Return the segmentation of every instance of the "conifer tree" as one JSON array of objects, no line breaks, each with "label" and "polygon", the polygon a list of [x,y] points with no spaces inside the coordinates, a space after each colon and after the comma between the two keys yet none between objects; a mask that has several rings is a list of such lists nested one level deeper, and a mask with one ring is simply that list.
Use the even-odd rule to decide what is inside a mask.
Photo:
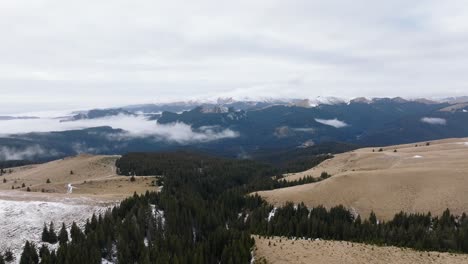
[{"label": "conifer tree", "polygon": [[10,251],[12,250],[8,248],[5,252],[4,254],[4,258],[6,262],[12,262],[14,260],[14,256],[12,251]]},{"label": "conifer tree", "polygon": [[46,242],[48,243],[50,239],[48,227],[47,229],[47,226],[45,222],[44,225],[41,238],[42,242]]},{"label": "conifer tree", "polygon": [[58,238],[60,245],[66,244],[68,241],[68,232],[66,228],[65,223],[62,223],[62,226],[59,232]]},{"label": "conifer tree", "polygon": [[25,245],[23,249],[23,252],[20,259],[20,264],[38,264],[39,262],[39,257],[37,253],[36,248],[34,244],[29,242],[30,241],[26,241]]},{"label": "conifer tree", "polygon": [[51,220],[50,224],[48,232],[49,230],[49,240],[48,242],[52,244],[56,244],[58,242],[58,238],[56,233],[55,231],[54,224]]}]

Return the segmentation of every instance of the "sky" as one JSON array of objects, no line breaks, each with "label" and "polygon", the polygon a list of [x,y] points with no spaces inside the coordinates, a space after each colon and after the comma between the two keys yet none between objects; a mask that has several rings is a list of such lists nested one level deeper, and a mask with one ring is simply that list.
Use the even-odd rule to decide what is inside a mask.
[{"label": "sky", "polygon": [[0,1],[0,114],[115,106],[132,104],[226,97],[243,98],[310,98],[321,96],[356,97],[360,96],[375,97],[391,96],[416,97],[439,97],[468,95],[468,6],[464,0],[401,0],[383,1],[361,0],[280,0],[195,1],[123,0],[87,0],[75,1],[53,0]]}]

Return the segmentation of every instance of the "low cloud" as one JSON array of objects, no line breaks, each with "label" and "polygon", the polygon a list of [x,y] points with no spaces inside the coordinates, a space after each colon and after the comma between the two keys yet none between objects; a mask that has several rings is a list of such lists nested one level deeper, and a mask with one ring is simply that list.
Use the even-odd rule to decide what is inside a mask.
[{"label": "low cloud", "polygon": [[425,117],[421,119],[421,122],[433,125],[446,125],[447,123],[446,119],[440,118],[429,117]]},{"label": "low cloud", "polygon": [[283,138],[291,136],[295,134],[295,132],[304,133],[308,133],[312,134],[315,133],[315,129],[313,128],[297,128],[285,126],[281,126],[276,128],[274,134],[277,138]]},{"label": "low cloud", "polygon": [[38,145],[33,145],[35,146],[31,146],[24,148],[4,147],[6,146],[0,147],[0,161],[19,160],[24,160],[33,159],[39,157],[56,156],[58,152],[54,151],[46,151],[45,149]]},{"label": "low cloud", "polygon": [[337,128],[342,128],[348,126],[348,124],[335,118],[336,119],[315,119],[316,122],[326,125],[331,126]]},{"label": "low cloud", "polygon": [[310,134],[315,133],[315,129],[313,128],[294,128],[292,129],[297,132],[312,133]]},{"label": "low cloud", "polygon": [[201,127],[197,129],[192,128],[191,126],[184,123],[179,122],[167,124],[160,124],[153,122],[152,129],[136,131],[127,131],[122,133],[110,134],[106,136],[111,140],[122,141],[137,138],[152,138],[156,141],[165,141],[174,143],[185,144],[206,142],[218,140],[238,137],[239,133],[230,129],[225,129],[215,126],[211,126]]},{"label": "low cloud", "polygon": [[[148,137],[153,138],[158,141],[165,141],[185,144],[210,141],[238,137],[239,133],[230,129],[226,129],[216,126],[207,126],[196,129],[189,125],[184,123],[159,124],[155,121],[150,121],[141,116],[135,116],[120,115],[105,118],[81,120],[70,122],[60,122],[60,120],[55,118],[46,118],[26,120],[16,120],[0,121],[0,131],[5,136],[13,134],[23,134],[33,132],[44,132],[76,130],[102,126],[109,126],[115,129],[121,129],[125,132],[102,135],[112,140],[121,141],[134,138],[143,138]],[[90,152],[89,148],[81,143],[77,143],[73,146],[80,152]]]}]

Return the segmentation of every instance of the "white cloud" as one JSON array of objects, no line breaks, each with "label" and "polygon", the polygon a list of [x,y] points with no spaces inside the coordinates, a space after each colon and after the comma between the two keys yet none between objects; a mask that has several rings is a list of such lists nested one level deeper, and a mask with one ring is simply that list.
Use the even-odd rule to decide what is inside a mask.
[{"label": "white cloud", "polygon": [[315,119],[316,122],[326,125],[331,126],[337,128],[342,128],[348,126],[348,124],[335,118],[336,119]]},{"label": "white cloud", "polygon": [[446,119],[440,118],[429,117],[425,117],[421,119],[421,122],[433,125],[446,125],[447,123]]},{"label": "white cloud", "polygon": [[12,112],[114,105],[164,100],[177,100],[208,96],[280,96],[311,97],[326,95],[342,97],[371,96],[416,96],[447,95],[446,87],[450,87],[450,95],[468,94],[465,75],[468,66],[468,52],[466,48],[468,37],[468,7],[463,0],[444,1],[428,0],[405,1],[401,0],[388,1],[292,0],[225,1],[203,0],[194,2],[153,0],[77,1],[44,0],[38,1],[17,0],[0,2],[0,32],[4,32],[0,46],[0,61],[1,112]]},{"label": "white cloud", "polygon": [[[184,123],[159,124],[155,121],[148,121],[142,116],[135,116],[120,115],[110,117],[95,119],[88,119],[69,122],[60,122],[60,119],[54,118],[29,119],[0,121],[0,131],[5,136],[13,134],[21,134],[33,132],[45,132],[75,130],[103,126],[109,126],[115,129],[122,129],[126,132],[115,134],[106,135],[114,140],[122,140],[130,138],[145,137],[151,137],[157,140],[175,142],[183,144],[197,142],[205,142],[222,139],[239,137],[239,133],[228,129],[224,129],[217,127],[202,127],[196,130],[189,125]],[[82,150],[78,152],[90,151],[87,147],[77,143],[76,149]]]},{"label": "white cloud", "polygon": [[195,131],[191,126],[184,123],[176,122],[178,123],[160,124],[155,124],[151,125],[151,129],[147,130],[131,131],[127,132],[107,135],[108,139],[119,141],[124,141],[132,138],[149,137],[157,141],[163,141],[174,142],[184,144],[213,141],[222,139],[235,138],[239,136],[239,133],[230,129],[225,129],[210,127],[202,127]]},{"label": "white cloud", "polygon": [[0,160],[24,160],[33,159],[38,157],[55,156],[58,154],[55,150],[50,150],[46,151],[45,149],[38,145],[33,145],[35,146],[31,146],[24,148],[17,148],[1,146],[0,149]]}]

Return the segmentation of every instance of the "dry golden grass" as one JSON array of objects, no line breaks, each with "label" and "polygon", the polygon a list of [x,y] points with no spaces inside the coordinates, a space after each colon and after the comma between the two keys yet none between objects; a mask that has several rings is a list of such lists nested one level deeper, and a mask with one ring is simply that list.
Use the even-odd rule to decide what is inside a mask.
[{"label": "dry golden grass", "polygon": [[455,264],[468,263],[468,255],[433,252],[421,252],[409,249],[393,247],[381,247],[356,243],[337,241],[324,241],[292,240],[284,238],[275,237],[270,239],[254,237],[256,242],[255,258],[258,263],[262,263],[264,259],[268,264],[307,264],[311,263],[322,264],[361,264],[365,263],[380,264],[422,264],[451,263]]},{"label": "dry golden grass", "polygon": [[[134,182],[131,182],[129,177],[120,176],[116,174],[115,162],[119,157],[113,156],[79,155],[75,157],[71,157],[42,164],[13,168],[13,172],[5,175],[6,183],[0,182],[0,196],[5,199],[9,197],[36,197],[33,199],[46,200],[53,196],[74,198],[81,197],[94,197],[100,199],[118,200],[130,196],[135,192],[140,194],[150,190],[157,190],[157,187],[152,186],[153,177],[136,177]],[[72,194],[66,194],[69,182],[75,187]],[[26,192],[27,186],[32,191],[22,194],[19,192]],[[15,186],[15,191],[11,190],[12,186]],[[26,187],[21,188],[23,182]],[[49,178],[50,183],[46,183]]]},{"label": "dry golden grass", "polygon": [[380,219],[388,219],[401,211],[441,214],[447,207],[457,214],[468,212],[468,138],[461,139],[449,139],[430,142],[430,146],[426,146],[425,142],[387,147],[380,153],[378,148],[366,148],[337,155],[332,159],[326,161],[313,169],[300,173],[288,175],[286,179],[291,180],[297,179],[307,175],[318,177],[324,170],[333,176],[321,182],[275,190],[258,192],[271,203],[279,205],[289,201],[297,203],[302,202],[309,206],[323,205],[329,207],[341,204],[356,211],[360,214],[366,216],[373,210]]}]

